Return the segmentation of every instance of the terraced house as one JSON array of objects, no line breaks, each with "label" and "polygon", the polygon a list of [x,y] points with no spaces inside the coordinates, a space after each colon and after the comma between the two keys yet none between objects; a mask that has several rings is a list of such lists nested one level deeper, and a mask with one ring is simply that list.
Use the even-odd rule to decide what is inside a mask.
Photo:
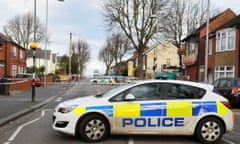
[{"label": "terraced house", "polygon": [[26,49],[17,44],[18,43],[13,42],[11,38],[4,35],[0,33],[0,78],[3,77],[14,77],[18,74],[16,73],[22,73],[26,71],[26,61],[25,63],[26,57]]},{"label": "terraced house", "polygon": [[240,48],[240,15],[239,15],[234,18],[215,31],[209,34],[213,37],[210,37],[208,63],[208,70],[214,71],[214,73],[212,73],[212,77],[215,80],[222,77],[236,77],[236,78],[240,76],[240,70],[239,72],[240,66],[240,62],[239,64],[240,56],[240,52],[239,54]]},{"label": "terraced house", "polygon": [[[229,38],[230,41],[235,38],[235,30],[234,32],[230,30],[230,33],[224,33],[225,30],[221,31],[220,29],[226,24],[232,20],[236,17],[236,15],[231,9],[227,9],[209,20],[209,37],[210,35],[209,44],[209,54],[207,76],[208,74],[208,82],[212,82],[215,78],[222,76],[222,69],[224,68],[229,69],[230,67],[225,67],[227,63],[222,62],[219,61],[223,55],[223,53],[219,53],[226,50],[229,51],[229,49],[225,49],[228,47],[227,44],[226,40]],[[182,40],[183,44],[183,48],[185,52],[185,56],[183,58],[183,63],[185,67],[185,75],[189,77],[190,80],[197,81],[204,81],[205,62],[206,32],[206,23],[202,25],[196,30],[190,34]],[[216,46],[216,38],[218,39],[217,42],[218,43]],[[231,44],[231,47],[236,45]],[[232,67],[230,68],[232,69],[236,69]],[[235,52],[233,53],[237,55]],[[229,36],[226,35],[229,34]]]}]

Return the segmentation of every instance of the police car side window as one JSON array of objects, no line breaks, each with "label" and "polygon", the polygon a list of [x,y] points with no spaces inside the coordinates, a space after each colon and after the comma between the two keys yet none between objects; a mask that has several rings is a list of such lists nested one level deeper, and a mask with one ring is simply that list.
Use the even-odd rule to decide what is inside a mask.
[{"label": "police car side window", "polygon": [[135,87],[128,89],[128,90],[117,95],[109,101],[123,101],[125,96],[128,94],[131,94],[135,96],[136,100],[136,101],[147,100],[156,100],[161,99],[161,95],[162,95],[161,91],[162,89],[160,85],[158,84],[142,84],[144,85],[139,85]]},{"label": "police car side window", "polygon": [[171,84],[169,85],[168,86],[168,90],[167,99],[197,99],[201,98],[205,94],[205,90],[204,90],[200,88],[195,87],[186,85],[175,84]]}]

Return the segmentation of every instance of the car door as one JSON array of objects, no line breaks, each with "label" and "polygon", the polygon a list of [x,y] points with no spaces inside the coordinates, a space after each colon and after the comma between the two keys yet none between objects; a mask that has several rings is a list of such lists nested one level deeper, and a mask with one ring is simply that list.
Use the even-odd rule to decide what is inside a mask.
[{"label": "car door", "polygon": [[183,134],[185,133],[190,135],[198,118],[199,111],[197,110],[201,109],[202,101],[201,99],[204,95],[206,91],[203,89],[187,85],[171,83],[171,84],[166,83],[167,87],[167,97],[165,101],[166,103],[166,116],[162,118],[162,134]]},{"label": "car door", "polygon": [[114,98],[119,100],[114,104],[114,110],[113,114],[114,120],[114,128],[116,133],[122,133],[126,134],[127,133],[131,134],[154,133],[160,133],[161,131],[161,125],[159,121],[160,121],[161,117],[165,115],[166,110],[165,107],[165,103],[160,99],[165,96],[164,95],[163,88],[161,84],[159,83],[152,83],[148,84],[142,84],[129,89],[128,90],[123,92]]}]

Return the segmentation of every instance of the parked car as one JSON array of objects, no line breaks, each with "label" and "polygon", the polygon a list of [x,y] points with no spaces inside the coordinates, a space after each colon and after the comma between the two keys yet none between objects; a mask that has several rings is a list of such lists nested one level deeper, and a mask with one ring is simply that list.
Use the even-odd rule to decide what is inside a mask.
[{"label": "parked car", "polygon": [[40,79],[37,74],[25,73],[20,73],[18,74],[17,74],[16,78],[26,78],[32,81],[32,83],[34,79],[34,81],[36,86],[39,87],[41,86],[41,82]]},{"label": "parked car", "polygon": [[164,73],[160,73],[156,75],[155,79],[167,80],[168,79],[175,80],[176,78],[176,74],[168,72],[162,72]]},{"label": "parked car", "polygon": [[220,78],[215,81],[214,82],[213,84],[216,90],[222,95],[228,99],[233,106],[240,106],[240,78],[231,78],[223,77],[225,78]]}]

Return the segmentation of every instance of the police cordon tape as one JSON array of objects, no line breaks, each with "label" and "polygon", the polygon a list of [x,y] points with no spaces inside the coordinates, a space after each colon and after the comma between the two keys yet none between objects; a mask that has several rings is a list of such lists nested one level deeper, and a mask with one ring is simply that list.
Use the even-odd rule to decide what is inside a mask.
[{"label": "police cordon tape", "polygon": [[29,81],[28,79],[24,80],[21,80],[13,82],[7,82],[13,80],[16,80],[14,79],[6,79],[8,80],[5,82],[0,82],[0,85],[9,85],[23,83]]},{"label": "police cordon tape", "polygon": [[[97,83],[87,82],[81,82],[71,81],[69,82],[65,81],[63,82],[47,82],[47,84],[74,84],[89,85],[97,85],[95,86],[100,85],[116,86],[128,84],[126,83],[99,83],[95,84]],[[44,83],[42,82],[41,82],[42,84]]]},{"label": "police cordon tape", "polygon": [[[83,82],[69,81],[70,82],[65,81],[63,82],[47,82],[47,84],[75,84],[90,85],[115,85],[113,86],[119,85],[123,85],[127,83],[99,83],[95,84],[97,83],[87,82]],[[30,81],[31,80],[27,79],[25,80],[21,80],[13,82],[0,82],[0,85],[9,85],[18,84]],[[11,79],[7,79],[8,81],[15,80],[17,79],[13,79],[9,78]],[[44,84],[44,82],[41,82],[41,84]]]}]

